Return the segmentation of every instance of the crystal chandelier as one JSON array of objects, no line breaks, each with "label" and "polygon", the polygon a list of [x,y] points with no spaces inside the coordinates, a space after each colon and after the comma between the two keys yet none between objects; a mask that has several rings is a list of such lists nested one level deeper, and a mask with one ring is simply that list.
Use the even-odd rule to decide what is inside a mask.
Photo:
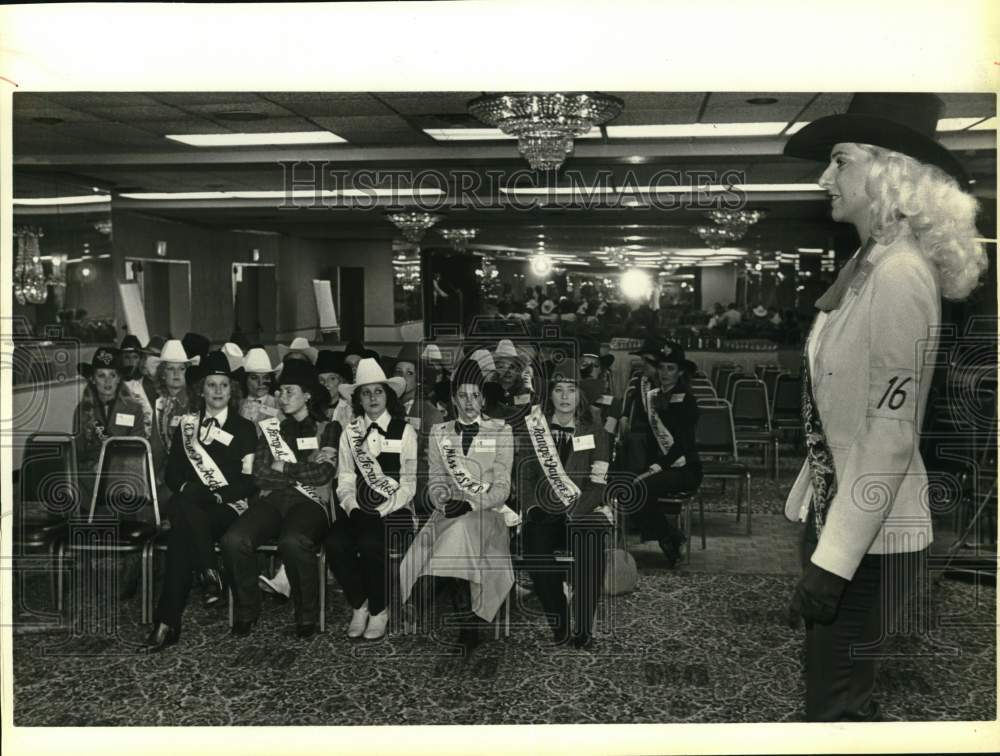
[{"label": "crystal chandelier", "polygon": [[766,217],[766,211],[762,210],[714,210],[706,213],[707,217],[718,225],[732,227],[742,226],[747,227],[756,223]]},{"label": "crystal chandelier", "polygon": [[454,249],[458,251],[464,251],[468,243],[472,241],[478,234],[478,229],[472,228],[453,228],[451,229],[439,229],[438,232],[441,236],[451,243]]},{"label": "crystal chandelier", "polygon": [[395,225],[402,233],[406,240],[416,244],[420,242],[426,231],[440,220],[440,216],[420,211],[401,211],[387,213],[387,219]]},{"label": "crystal chandelier", "polygon": [[604,123],[619,115],[625,105],[619,98],[599,93],[510,93],[484,95],[473,100],[468,105],[469,112],[480,121],[518,138],[518,148],[533,170],[557,170],[573,149],[573,139],[589,132],[593,127]]},{"label": "crystal chandelier", "polygon": [[629,261],[628,253],[626,249],[621,247],[603,247],[602,251],[607,255],[609,263],[615,266],[625,268]]},{"label": "crystal chandelier", "polygon": [[412,291],[419,287],[421,279],[420,268],[420,257],[408,255],[401,251],[393,260],[395,283],[401,287],[404,291]]},{"label": "crystal chandelier", "polygon": [[693,227],[692,232],[700,237],[706,244],[714,249],[718,249],[742,238],[746,231],[745,227],[710,226],[702,225]]},{"label": "crystal chandelier", "polygon": [[18,252],[13,277],[14,295],[19,304],[43,304],[47,298],[47,284],[40,257],[39,239],[43,234],[40,229],[23,228],[16,232],[18,240]]},{"label": "crystal chandelier", "polygon": [[744,237],[749,227],[765,217],[767,212],[760,210],[712,210],[705,215],[717,225],[712,226],[700,225],[693,228],[692,232],[699,236],[707,244],[715,250],[729,243],[737,241]]}]

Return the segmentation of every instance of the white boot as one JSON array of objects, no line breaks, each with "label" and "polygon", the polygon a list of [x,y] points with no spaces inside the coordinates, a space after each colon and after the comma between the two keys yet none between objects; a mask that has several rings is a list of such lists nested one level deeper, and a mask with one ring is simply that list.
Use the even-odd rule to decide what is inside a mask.
[{"label": "white boot", "polygon": [[370,617],[367,628],[364,633],[365,640],[376,640],[381,638],[385,635],[389,616],[388,608],[379,613]]},{"label": "white boot", "polygon": [[369,617],[368,604],[367,600],[360,608],[353,610],[352,618],[347,633],[348,637],[354,639],[359,638],[366,633],[366,628],[369,622]]},{"label": "white boot", "polygon": [[291,588],[284,565],[282,564],[276,574],[271,579],[261,574],[258,578],[259,587],[265,592],[283,595],[286,598],[290,597],[291,592]]}]

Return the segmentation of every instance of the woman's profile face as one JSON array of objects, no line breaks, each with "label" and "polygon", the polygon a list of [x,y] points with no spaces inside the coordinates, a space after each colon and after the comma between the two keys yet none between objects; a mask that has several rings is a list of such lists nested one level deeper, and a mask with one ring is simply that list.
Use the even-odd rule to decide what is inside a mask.
[{"label": "woman's profile face", "polygon": [[276,397],[280,408],[285,415],[289,416],[293,416],[304,408],[311,397],[311,394],[303,390],[300,386],[293,384],[287,384],[280,387],[276,393]]},{"label": "woman's profile face", "polygon": [[820,186],[827,191],[831,199],[831,215],[834,221],[856,224],[866,224],[871,205],[871,199],[866,192],[866,183],[873,156],[852,143],[838,143],[833,147],[829,164],[819,179]]}]

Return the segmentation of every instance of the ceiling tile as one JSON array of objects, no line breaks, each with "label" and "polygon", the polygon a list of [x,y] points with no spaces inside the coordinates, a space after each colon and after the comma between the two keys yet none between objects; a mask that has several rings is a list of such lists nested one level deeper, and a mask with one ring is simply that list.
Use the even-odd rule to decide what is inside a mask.
[{"label": "ceiling tile", "polygon": [[[701,121],[707,123],[787,122],[796,117],[814,95],[810,93],[714,93],[710,96]],[[779,100],[774,105],[753,105],[746,101],[753,98],[773,98]]]},{"label": "ceiling tile", "polygon": [[996,116],[996,96],[992,94],[940,94],[945,104],[944,117]]},{"label": "ceiling tile", "polygon": [[153,106],[160,104],[150,95],[139,93],[113,92],[55,92],[45,95],[57,103],[69,107],[76,107],[87,110],[93,107],[100,108],[134,106]]},{"label": "ceiling tile", "polygon": [[370,94],[364,93],[314,93],[292,92],[275,92],[262,95],[301,116],[346,116],[391,115],[393,111]]},{"label": "ceiling tile", "polygon": [[467,111],[467,103],[482,93],[479,92],[391,92],[387,93],[373,93],[395,110],[405,115],[448,113],[462,113]]},{"label": "ceiling tile", "polygon": [[165,105],[137,105],[127,106],[89,107],[88,112],[110,121],[123,122],[131,122],[137,120],[153,121],[158,120],[174,120],[184,118],[186,114],[181,110]]},{"label": "ceiling tile", "polygon": [[242,108],[253,105],[260,105],[264,102],[258,93],[250,92],[159,92],[149,95],[161,102],[189,109],[193,106],[208,106],[213,107],[223,104],[229,106],[238,105]]}]

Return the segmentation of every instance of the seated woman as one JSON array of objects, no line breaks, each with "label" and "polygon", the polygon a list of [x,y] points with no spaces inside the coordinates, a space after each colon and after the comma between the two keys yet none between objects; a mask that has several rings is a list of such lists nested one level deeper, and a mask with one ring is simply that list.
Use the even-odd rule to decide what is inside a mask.
[{"label": "seated woman", "polygon": [[169,340],[164,344],[159,357],[148,357],[147,360],[156,362],[154,374],[155,397],[153,401],[153,435],[151,443],[158,484],[165,485],[166,464],[177,429],[183,416],[196,406],[196,402],[192,398],[185,380],[187,367],[191,363],[179,340]]},{"label": "seated woman", "polygon": [[252,425],[237,414],[231,391],[232,379],[226,356],[214,351],[196,368],[194,389],[203,404],[199,412],[182,415],[174,428],[165,478],[168,486],[175,492],[171,500],[171,528],[168,534],[166,567],[161,597],[154,613],[154,628],[144,643],[143,650],[156,653],[177,642],[180,636],[181,620],[191,587],[193,576],[196,572],[205,585],[205,605],[217,604],[222,598],[223,585],[218,571],[214,544],[247,510],[247,499],[257,491],[252,475],[256,438]]},{"label": "seated woman", "polygon": [[82,397],[74,412],[73,424],[81,494],[81,505],[85,511],[89,506],[103,442],[106,438],[118,436],[144,436],[143,408],[126,393],[121,390],[121,375],[118,351],[109,347],[97,347],[90,364],[78,364],[78,371],[87,381]]},{"label": "seated woman", "polygon": [[566,576],[552,565],[537,566],[529,572],[556,642],[560,646],[571,641],[576,648],[591,648],[594,615],[605,568],[605,550],[609,545],[612,515],[604,500],[607,479],[609,452],[607,435],[595,421],[583,395],[578,388],[578,372],[573,359],[565,359],[552,369],[545,407],[535,406],[525,420],[528,441],[518,465],[518,498],[524,518],[523,551],[528,559],[551,556],[556,550],[568,548],[574,558],[570,580],[574,598],[574,626],[572,633],[563,582]]},{"label": "seated woman", "polygon": [[643,540],[657,540],[672,568],[680,557],[680,547],[687,537],[672,521],[674,514],[665,512],[657,503],[657,497],[667,494],[696,491],[702,481],[702,471],[695,440],[695,433],[698,415],[696,399],[689,389],[690,377],[697,367],[685,358],[684,351],[676,344],[668,342],[663,351],[651,358],[657,365],[659,386],[649,391],[646,404],[647,418],[646,432],[647,460],[653,460],[637,477],[633,483],[632,501],[641,503],[639,518]]},{"label": "seated woman", "polygon": [[236,636],[249,635],[261,611],[261,594],[259,589],[256,550],[262,544],[276,538],[278,551],[285,566],[295,607],[296,635],[301,638],[311,637],[316,631],[319,618],[319,590],[326,587],[319,584],[317,550],[330,526],[331,483],[336,472],[339,425],[323,420],[323,411],[329,400],[326,390],[319,385],[315,367],[306,360],[289,359],[285,363],[278,381],[278,401],[285,418],[267,417],[258,422],[262,434],[257,445],[253,474],[261,493],[245,515],[221,538],[222,554],[236,597],[236,620],[231,633]]},{"label": "seated woman", "polygon": [[406,602],[418,578],[447,577],[462,581],[458,592],[463,624],[459,634],[459,641],[469,652],[479,644],[478,618],[491,622],[511,590],[514,579],[510,558],[508,527],[517,523],[517,515],[505,505],[511,490],[510,482],[513,456],[513,439],[511,430],[503,421],[482,419],[484,377],[478,365],[468,359],[456,369],[452,383],[452,400],[458,414],[457,421],[437,423],[431,427],[428,448],[428,493],[436,508],[406,554],[400,568],[402,601]]},{"label": "seated woman", "polygon": [[413,498],[416,489],[417,437],[411,425],[406,422],[404,409],[399,400],[405,386],[403,378],[387,378],[375,358],[363,358],[357,364],[355,384],[342,384],[339,389],[342,398],[351,400],[355,416],[340,438],[336,517],[326,544],[329,563],[353,610],[347,634],[349,638],[375,640],[385,635],[389,616],[386,593],[387,531],[411,533],[414,527]]},{"label": "seated woman", "polygon": [[339,391],[340,385],[350,382],[353,378],[353,373],[352,369],[345,359],[343,353],[329,350],[321,350],[318,354],[316,365],[319,381],[327,390],[331,397],[331,402],[326,411],[326,419],[339,423],[343,430],[353,418],[353,412],[350,399],[341,399]]},{"label": "seated woman", "polygon": [[240,403],[240,415],[254,424],[258,437],[261,431],[257,425],[258,421],[270,417],[277,417],[279,421],[283,418],[277,400],[271,392],[275,371],[265,350],[259,346],[249,350],[245,358],[242,373],[243,393],[244,397]]}]

